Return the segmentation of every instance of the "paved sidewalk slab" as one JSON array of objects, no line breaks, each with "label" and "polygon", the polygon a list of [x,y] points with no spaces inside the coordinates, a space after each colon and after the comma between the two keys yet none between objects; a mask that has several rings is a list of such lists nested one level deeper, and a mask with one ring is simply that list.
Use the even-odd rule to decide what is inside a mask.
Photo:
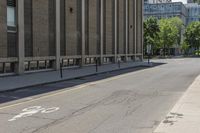
[{"label": "paved sidewalk slab", "polygon": [[63,78],[60,77],[60,71],[53,71],[34,73],[21,75],[19,76],[1,77],[0,78],[0,92],[5,91],[26,87],[43,84],[55,82],[72,79],[82,77],[101,73],[125,69],[140,66],[147,66],[149,65],[145,62],[129,62],[127,63],[122,63],[120,69],[119,68],[117,64],[113,64],[103,65],[98,67],[98,72],[96,72],[96,67],[94,66],[87,66],[82,68],[78,68],[68,69],[63,70]]},{"label": "paved sidewalk slab", "polygon": [[200,133],[200,76],[195,79],[195,80],[184,95],[178,102],[166,117],[155,131],[154,133]]}]

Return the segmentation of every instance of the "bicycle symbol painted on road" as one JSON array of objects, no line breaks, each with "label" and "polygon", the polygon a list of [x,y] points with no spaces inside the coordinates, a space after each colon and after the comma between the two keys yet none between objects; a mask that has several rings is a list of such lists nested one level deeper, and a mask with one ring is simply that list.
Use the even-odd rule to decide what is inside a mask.
[{"label": "bicycle symbol painted on road", "polygon": [[58,107],[44,108],[41,106],[32,106],[34,107],[29,107],[22,110],[22,113],[19,114],[15,116],[11,119],[7,120],[10,122],[18,120],[17,119],[29,117],[35,114],[39,113],[46,114],[55,112],[59,110],[61,108]]}]

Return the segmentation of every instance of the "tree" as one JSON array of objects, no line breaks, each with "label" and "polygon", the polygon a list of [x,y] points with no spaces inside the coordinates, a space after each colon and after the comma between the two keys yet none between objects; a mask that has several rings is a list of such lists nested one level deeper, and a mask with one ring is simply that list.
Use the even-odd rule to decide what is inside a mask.
[{"label": "tree", "polygon": [[157,41],[159,36],[158,32],[159,34],[160,31],[158,23],[158,20],[156,18],[152,17],[148,18],[148,19],[144,21],[144,41],[145,51],[147,46],[148,45],[152,45],[153,50],[154,49],[158,47],[156,46],[158,41]]},{"label": "tree", "polygon": [[189,44],[185,41],[181,44],[181,48],[185,55],[188,54],[189,46]]},{"label": "tree", "polygon": [[182,29],[185,28],[182,20],[181,19],[177,17],[172,17],[174,18],[170,18],[169,20],[171,24],[172,25],[176,26],[177,30],[178,30],[177,43],[180,47],[181,43],[182,37]]},{"label": "tree", "polygon": [[179,36],[179,30],[176,24],[174,24],[174,20],[170,19],[166,18],[168,19],[162,19],[159,21],[160,31],[159,36],[160,34],[160,41],[161,45],[163,48],[164,56],[166,56],[166,50],[168,50],[168,54],[170,54],[170,52],[169,51],[172,46],[176,43],[177,43],[177,40]]},{"label": "tree", "polygon": [[[186,29],[185,36],[185,40],[190,46],[191,47],[194,49],[199,51],[199,49],[200,51],[200,22],[192,22],[191,25],[190,23]],[[198,51],[198,56],[199,54],[199,53]]]},{"label": "tree", "polygon": [[200,0],[194,0],[194,2],[200,4]]}]

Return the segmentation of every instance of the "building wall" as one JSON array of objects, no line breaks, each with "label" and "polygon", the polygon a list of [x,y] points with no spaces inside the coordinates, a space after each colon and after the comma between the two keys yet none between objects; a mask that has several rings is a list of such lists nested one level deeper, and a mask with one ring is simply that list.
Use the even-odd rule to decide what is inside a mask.
[{"label": "building wall", "polygon": [[109,55],[113,54],[114,44],[113,45],[114,41],[114,23],[113,25],[114,17],[114,0],[106,0],[104,1],[105,5],[105,16],[104,21],[105,19],[105,26],[104,24],[105,30],[103,31],[105,31],[104,35],[105,39],[104,46],[104,53],[105,55]]},{"label": "building wall", "polygon": [[65,40],[66,34],[65,29],[66,29],[65,25],[66,21],[65,23],[66,18],[65,11],[66,13],[65,0],[60,0],[60,15],[61,13],[60,17],[61,16],[60,20],[61,18],[60,22],[61,20],[60,25],[60,33],[61,31],[60,39],[61,43],[60,44],[60,50],[61,56],[65,56],[66,54],[66,38]]},{"label": "building wall", "polygon": [[49,56],[49,0],[33,0],[32,3],[32,17],[33,35],[33,56]]},{"label": "building wall", "polygon": [[[25,68],[20,72],[32,70],[37,70],[55,67],[55,61],[59,65],[61,60],[68,65],[76,65],[94,63],[94,58],[102,57],[101,62],[104,63],[117,61],[115,59],[119,56],[123,57],[124,62],[125,57],[131,56],[131,59],[135,58],[136,54],[142,56],[142,27],[143,15],[142,13],[143,1],[134,0],[85,0],[85,9],[83,13],[83,0],[60,0],[60,21],[56,20],[56,4],[57,0],[24,0],[24,47],[21,43],[18,43],[19,40],[23,41],[19,36],[18,30],[23,30],[18,26],[23,24],[16,22],[16,27],[7,27],[7,0],[0,0],[0,58],[4,57],[4,61],[0,60],[0,63],[10,62],[14,64],[13,66],[19,65],[18,61],[19,57],[23,67]],[[60,30],[60,37],[59,35],[60,43],[56,39],[56,24],[59,24],[55,22],[59,22]],[[18,53],[18,47],[24,48],[24,56]],[[17,57],[11,60],[5,57]],[[56,51],[59,45],[61,51]],[[85,20],[83,23],[83,18],[85,15]],[[126,2],[128,2],[127,7],[126,6]],[[18,12],[16,8],[16,15]],[[101,5],[102,1],[103,1],[103,5]],[[61,53],[59,55],[55,53]]]},{"label": "building wall", "polygon": [[7,10],[6,6],[7,8],[7,4],[6,0],[0,0],[0,58],[5,57],[7,57],[7,16],[6,18],[7,11],[5,10]]},{"label": "building wall", "polygon": [[25,19],[24,21],[25,25],[25,57],[29,57],[33,56],[33,44],[32,29],[32,0],[26,0],[24,1],[25,7],[24,11]]},{"label": "building wall", "polygon": [[72,56],[76,55],[80,55],[81,53],[81,0],[66,0],[65,3],[65,22],[66,44],[66,55]]},{"label": "building wall", "polygon": [[100,5],[100,0],[87,0],[86,3],[86,55],[96,55],[100,53],[101,52],[97,49],[100,49],[100,18],[100,8],[99,3]]},{"label": "building wall", "polygon": [[135,44],[136,46],[135,39],[135,33],[136,35],[135,28],[135,7],[134,9],[135,5],[135,0],[129,0],[129,28],[128,26],[129,30],[129,37],[128,54],[134,54],[135,52]]},{"label": "building wall", "polygon": [[137,1],[137,14],[136,12],[137,16],[136,14],[137,18],[136,16],[137,24],[136,23],[137,27],[136,29],[137,35],[137,48],[136,46],[137,50],[136,48],[136,54],[142,54],[143,52],[143,48],[141,44],[142,44],[143,40],[142,41],[143,37],[143,34],[141,28],[142,30],[143,24],[143,15],[142,14],[143,10],[142,6],[143,8],[143,2],[141,1]]},{"label": "building wall", "polygon": [[118,54],[125,54],[126,36],[126,11],[125,7],[126,5],[125,0],[118,0],[119,4],[118,2]]}]

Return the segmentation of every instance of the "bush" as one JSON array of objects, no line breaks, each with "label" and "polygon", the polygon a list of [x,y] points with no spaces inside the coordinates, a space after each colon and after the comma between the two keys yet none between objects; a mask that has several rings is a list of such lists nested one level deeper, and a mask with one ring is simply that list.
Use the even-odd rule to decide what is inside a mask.
[{"label": "bush", "polygon": [[197,55],[195,56],[200,55],[200,50],[195,50],[194,53],[194,55]]}]

